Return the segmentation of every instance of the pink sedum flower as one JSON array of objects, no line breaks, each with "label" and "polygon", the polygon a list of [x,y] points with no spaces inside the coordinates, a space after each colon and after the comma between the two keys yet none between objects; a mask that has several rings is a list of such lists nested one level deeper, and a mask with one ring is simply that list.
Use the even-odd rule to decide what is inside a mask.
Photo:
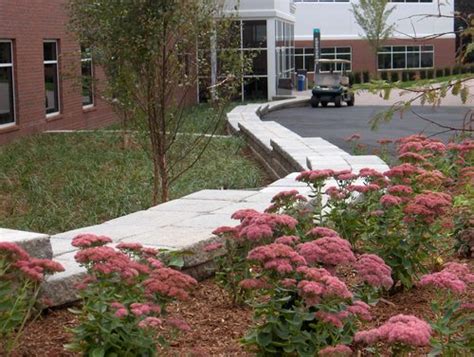
[{"label": "pink sedum flower", "polygon": [[139,322],[138,327],[144,329],[156,328],[162,325],[162,320],[156,317],[146,317],[146,318]]},{"label": "pink sedum flower", "polygon": [[392,270],[379,256],[372,254],[362,254],[354,265],[358,273],[362,280],[370,285],[378,288],[382,287],[389,290],[393,284],[393,280],[391,277]]},{"label": "pink sedum flower", "polygon": [[141,251],[143,247],[140,243],[132,243],[122,242],[117,245],[116,248],[122,250],[122,251],[126,251],[141,252]]},{"label": "pink sedum flower", "polygon": [[223,244],[219,242],[213,242],[215,243],[211,243],[205,246],[203,249],[206,252],[212,252],[221,249],[223,246]]},{"label": "pink sedum flower", "polygon": [[368,321],[372,320],[372,317],[370,313],[370,306],[362,301],[355,301],[352,305],[347,308],[347,310],[350,314],[358,316],[359,318],[363,320]]},{"label": "pink sedum flower", "polygon": [[133,315],[138,316],[146,315],[150,313],[152,310],[150,305],[149,304],[139,303],[132,303],[130,306],[130,311],[131,311]]},{"label": "pink sedum flower", "polygon": [[461,280],[454,274],[447,271],[443,271],[435,273],[429,274],[422,276],[418,284],[420,286],[432,286],[436,288],[447,289],[452,291],[456,293],[463,293],[466,289],[466,284]]},{"label": "pink sedum flower", "polygon": [[170,268],[164,267],[153,271],[150,275],[150,277],[143,282],[146,294],[151,295],[158,294],[166,297],[179,299],[180,300],[187,300],[189,297],[189,290],[197,285],[197,281],[189,275],[180,272]]},{"label": "pink sedum flower", "polygon": [[405,315],[401,314],[391,317],[388,321],[378,328],[365,331],[360,331],[355,334],[354,339],[355,342],[361,342],[367,344],[372,344],[379,341],[386,342],[390,344],[399,343],[410,346],[419,347],[428,346],[430,343],[430,339],[432,332],[430,325],[424,321],[412,315]]},{"label": "pink sedum flower", "polygon": [[247,259],[259,262],[265,269],[271,270],[281,274],[289,273],[295,270],[297,266],[305,265],[306,263],[305,259],[295,251],[291,247],[287,245],[276,243],[275,243],[255,248],[249,252]]},{"label": "pink sedum flower", "polygon": [[114,315],[119,318],[121,319],[127,316],[128,316],[128,310],[125,308],[119,308],[121,309],[117,309]]},{"label": "pink sedum flower", "polygon": [[346,346],[347,345],[338,344],[340,345],[332,346],[328,346],[322,349],[318,352],[318,356],[323,357],[346,357],[351,356],[353,352],[350,347]]},{"label": "pink sedum flower", "polygon": [[352,251],[351,245],[348,241],[336,236],[330,236],[317,239],[313,241],[301,244],[297,246],[297,250],[304,258],[310,264],[320,263],[326,265],[333,266],[355,262],[355,257]]},{"label": "pink sedum flower", "polygon": [[299,243],[300,239],[300,237],[296,236],[281,236],[275,240],[275,243],[280,244],[288,245],[289,246],[293,246],[298,243]]},{"label": "pink sedum flower", "polygon": [[72,246],[82,248],[80,249],[87,248],[101,246],[112,242],[112,239],[108,237],[104,236],[100,236],[93,234],[81,234],[77,236],[72,240]]},{"label": "pink sedum flower", "polygon": [[240,287],[247,290],[253,290],[266,289],[270,287],[270,286],[265,280],[261,279],[253,278],[255,279],[246,279],[242,280],[239,284]]},{"label": "pink sedum flower", "polygon": [[0,256],[7,256],[9,261],[13,261],[21,260],[28,261],[30,258],[29,254],[21,247],[18,245],[14,243],[6,242],[0,242]]},{"label": "pink sedum flower", "polygon": [[389,207],[396,206],[400,205],[403,201],[401,198],[390,194],[384,194],[380,199],[380,204],[385,207]]},{"label": "pink sedum flower", "polygon": [[329,228],[323,227],[317,227],[313,228],[305,234],[311,237],[317,238],[326,237],[339,237],[339,234],[335,231]]}]

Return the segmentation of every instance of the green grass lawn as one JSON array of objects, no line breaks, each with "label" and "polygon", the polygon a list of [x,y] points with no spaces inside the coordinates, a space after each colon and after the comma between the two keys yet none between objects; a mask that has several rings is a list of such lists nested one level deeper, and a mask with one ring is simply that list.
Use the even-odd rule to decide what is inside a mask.
[{"label": "green grass lawn", "polygon": [[[0,147],[0,227],[33,231],[52,234],[72,229],[95,224],[120,216],[150,207],[152,194],[152,163],[140,145],[135,142],[131,148],[122,149],[122,134],[100,130],[95,132],[64,134],[43,134],[19,140],[12,144]],[[201,189],[212,188],[216,189],[223,188],[234,189],[260,187],[266,183],[265,175],[254,161],[244,155],[245,142],[237,138],[228,138],[213,138],[207,152],[197,164],[176,182],[171,191],[172,198],[177,198]]]}]

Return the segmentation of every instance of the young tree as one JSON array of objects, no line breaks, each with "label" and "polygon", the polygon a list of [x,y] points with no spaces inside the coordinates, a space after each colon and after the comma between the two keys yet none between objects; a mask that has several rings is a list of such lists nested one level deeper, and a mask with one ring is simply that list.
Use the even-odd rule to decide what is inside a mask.
[{"label": "young tree", "polygon": [[[228,29],[233,23],[233,18],[224,12],[222,1],[208,0],[120,0],[114,1],[92,0],[69,0],[70,28],[84,46],[91,48],[95,63],[105,71],[106,80],[101,87],[107,88],[101,95],[117,108],[117,112],[133,116],[134,123],[148,135],[149,141],[147,149],[153,162],[153,204],[170,198],[170,186],[182,175],[197,162],[210,142],[223,116],[226,105],[240,87],[245,61],[239,51],[219,51],[214,56],[210,55],[211,41],[217,35],[231,48],[237,48],[231,44],[237,40]],[[200,78],[210,78],[211,56],[219,63],[218,81],[212,85],[214,114],[206,130],[198,135],[180,135],[187,119],[184,114],[186,105],[197,97],[197,88]]]},{"label": "young tree", "polygon": [[375,55],[375,67],[377,70],[378,60],[378,53],[383,44],[392,34],[395,28],[395,25],[388,22],[389,17],[395,9],[395,6],[389,7],[388,8],[389,0],[360,0],[359,3],[352,3],[352,10],[357,24],[361,27],[364,32],[363,37],[367,40]]}]

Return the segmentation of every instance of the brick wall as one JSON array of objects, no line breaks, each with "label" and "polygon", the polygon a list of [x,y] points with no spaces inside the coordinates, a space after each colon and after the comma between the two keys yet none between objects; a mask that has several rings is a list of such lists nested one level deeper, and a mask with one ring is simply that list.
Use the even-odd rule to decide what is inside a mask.
[{"label": "brick wall", "polygon": [[[367,41],[361,40],[321,40],[321,47],[352,47],[352,71],[369,71],[373,73],[377,72],[376,63],[376,58],[372,50]],[[388,46],[405,45],[434,45],[434,63],[436,68],[441,68],[450,67],[455,65],[455,38],[450,39],[440,38],[427,41],[420,41],[397,39],[390,39],[384,44]],[[295,46],[298,47],[312,47],[312,41],[296,41]]]},{"label": "brick wall", "polygon": [[[0,145],[10,141],[20,136],[40,132],[45,130],[66,129],[86,129],[102,127],[113,122],[117,119],[110,107],[96,96],[94,108],[87,110],[82,109],[82,99],[78,82],[80,71],[79,45],[66,30],[67,18],[65,6],[66,0],[0,0],[0,39],[13,40],[16,111],[16,126],[0,129]],[[46,118],[45,111],[45,95],[43,57],[43,43],[45,39],[59,39],[60,89],[60,101],[61,111],[58,116]],[[103,78],[101,71],[95,67],[97,78]]]}]

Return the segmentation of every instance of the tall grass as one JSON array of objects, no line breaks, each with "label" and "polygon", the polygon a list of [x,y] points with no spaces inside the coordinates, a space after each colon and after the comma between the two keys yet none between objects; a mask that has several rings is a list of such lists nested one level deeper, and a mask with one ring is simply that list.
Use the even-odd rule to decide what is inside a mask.
[{"label": "tall grass", "polygon": [[[33,231],[52,234],[76,228],[100,223],[109,219],[147,208],[151,205],[152,179],[152,163],[139,143],[135,142],[132,147],[122,148],[122,139],[121,134],[100,130],[95,132],[62,134],[44,134],[19,140],[12,144],[0,147],[0,227]],[[171,191],[172,198],[177,198],[195,191],[207,188],[224,188],[233,189],[258,187],[263,185],[264,176],[256,163],[242,155],[244,144],[240,139],[231,137],[227,138],[218,137],[212,139],[210,146],[199,162],[176,182]]]}]

